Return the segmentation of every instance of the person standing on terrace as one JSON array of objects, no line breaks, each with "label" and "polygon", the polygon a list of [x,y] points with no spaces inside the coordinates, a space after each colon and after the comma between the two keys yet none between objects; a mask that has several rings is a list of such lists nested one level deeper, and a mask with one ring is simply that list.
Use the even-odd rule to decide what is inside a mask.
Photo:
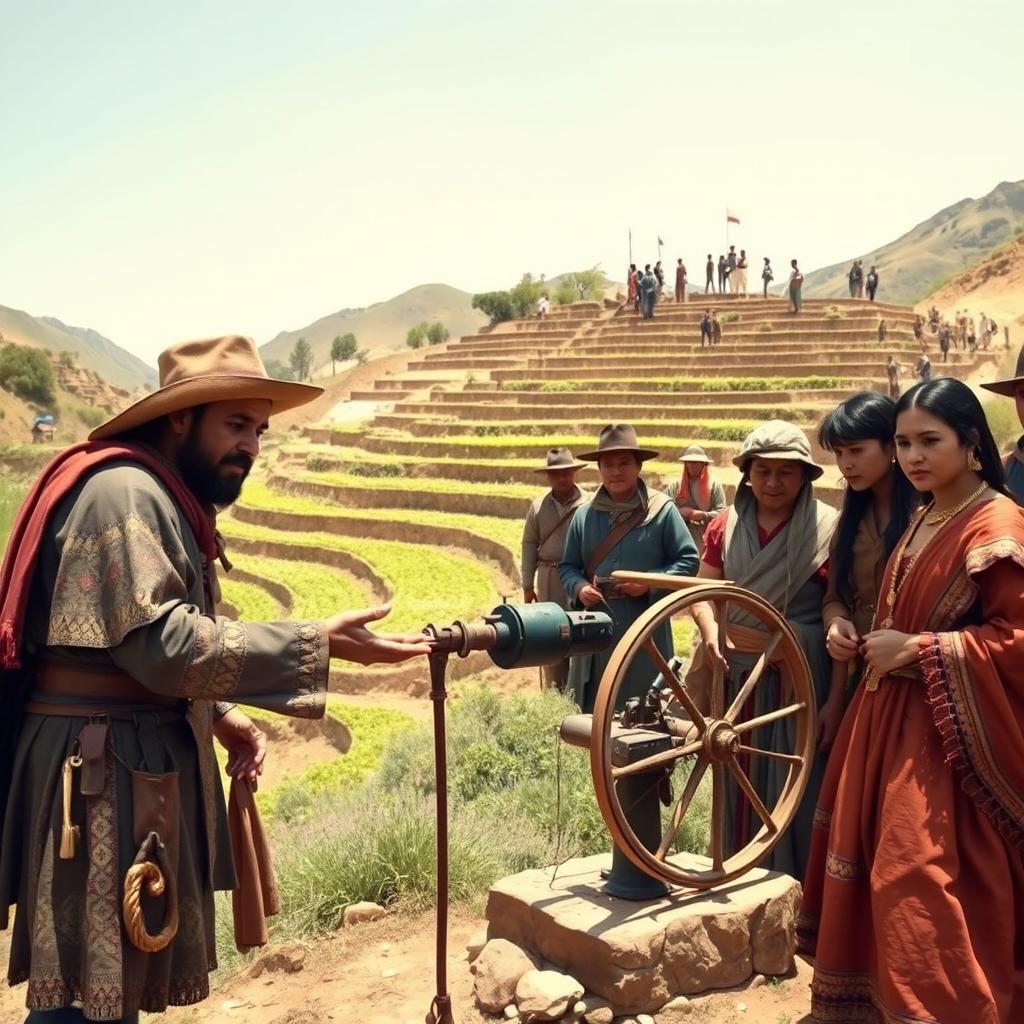
[{"label": "person standing on terrace", "polygon": [[687,271],[682,259],[678,257],[675,275],[675,302],[682,303],[686,301]]},{"label": "person standing on terrace", "polygon": [[802,273],[799,269],[798,264],[796,259],[791,259],[791,270],[788,288],[791,307],[790,313],[799,314],[801,307],[801,294],[803,279]]},{"label": "person standing on terrace", "polygon": [[734,273],[736,286],[734,290],[739,294],[746,297],[747,293],[747,273],[749,265],[745,250],[741,249],[736,264]]},{"label": "person standing on terrace", "polygon": [[[1024,346],[1017,358],[1015,377],[984,383],[980,386],[992,393],[1014,399],[1020,424],[1024,429]],[[1024,505],[1024,435],[1022,435],[1012,450],[1004,456],[1003,463],[1008,488],[1018,502]]]},{"label": "person standing on terrace", "polygon": [[[570,666],[568,691],[584,712],[592,711],[598,684],[615,646],[639,615],[663,595],[639,583],[620,583],[610,578],[615,569],[687,575],[695,573],[699,561],[696,546],[672,500],[660,491],[649,491],[640,474],[644,462],[657,457],[658,452],[640,447],[635,430],[629,424],[611,424],[602,429],[597,449],[579,456],[582,460],[597,463],[602,483],[592,500],[577,510],[570,524],[559,573],[566,592],[578,607],[609,610],[613,623],[613,643],[603,652],[573,657]],[[659,674],[652,660],[645,652],[637,656],[619,693],[619,711],[627,699],[644,694]],[[655,641],[666,659],[673,655],[670,627],[667,621],[655,635]]]},{"label": "person standing on terrace", "polygon": [[823,603],[827,649],[833,661],[832,685],[826,702],[819,708],[819,750],[830,749],[847,706],[861,680],[864,664],[859,652],[863,638],[870,632],[886,561],[908,525],[918,502],[917,494],[896,460],[892,437],[895,401],[872,391],[864,391],[839,404],[822,421],[818,434],[820,447],[832,452],[846,485],[840,516],[830,547],[828,587]]},{"label": "person standing on terrace", "polygon": [[814,958],[811,1021],[975,1022],[1016,1024],[1024,1019],[1024,973],[1021,969],[1024,895],[1024,626],[1020,609],[1024,583],[1024,513],[1007,495],[999,454],[978,398],[961,381],[945,378],[911,388],[897,403],[894,436],[899,465],[925,501],[886,562],[872,628],[858,645],[866,673],[840,728],[821,789],[797,929],[800,949]]},{"label": "person standing on terrace", "polygon": [[669,484],[664,491],[675,503],[693,538],[699,552],[703,551],[703,537],[706,524],[726,507],[725,492],[720,482],[714,478],[711,468],[711,460],[700,445],[691,445],[684,451],[679,460],[683,464],[680,479]]},{"label": "person standing on terrace", "polygon": [[879,282],[879,277],[876,268],[873,264],[866,278],[866,284],[869,301],[874,302]]},{"label": "person standing on terrace", "polygon": [[[549,449],[544,466],[535,468],[534,472],[546,475],[550,489],[532,502],[527,512],[522,540],[522,584],[525,603],[553,601],[566,609],[571,607],[558,574],[570,522],[577,508],[585,502],[585,496],[576,483],[577,472],[586,467],[586,463],[576,460],[567,447]],[[545,687],[565,690],[568,674],[568,659],[544,667],[542,671]]]},{"label": "person standing on terrace", "polygon": [[715,273],[715,264],[711,253],[707,254],[706,271],[706,280],[705,295],[709,292],[714,293],[715,289],[714,279]]},{"label": "person standing on terrace", "polygon": [[650,263],[644,267],[644,273],[639,282],[642,316],[645,321],[653,318],[657,296],[658,284],[657,279],[651,269]]},{"label": "person standing on terrace", "polygon": [[638,278],[636,265],[631,263],[629,269],[627,276],[627,301],[636,311],[638,296]]},{"label": "person standing on terrace", "polygon": [[774,279],[773,275],[773,271],[768,257],[763,257],[764,263],[761,274],[763,286],[763,298],[767,300],[768,294],[768,288]]},{"label": "person standing on terrace", "polygon": [[[778,419],[764,422],[747,436],[733,461],[743,472],[732,507],[717,515],[706,527],[699,577],[711,580],[728,579],[766,599],[785,617],[807,659],[818,704],[823,704],[829,691],[831,665],[825,649],[821,602],[828,581],[828,548],[836,520],[836,511],[814,497],[813,483],[823,472],[813,461],[807,436],[798,427]],[[695,604],[693,614],[700,636],[685,682],[700,707],[707,708],[713,665],[720,663],[727,673],[725,705],[729,705],[764,650],[767,637],[764,626],[737,608],[729,609],[729,650],[720,651],[718,625],[711,604]],[[808,789],[785,836],[773,850],[767,866],[801,879],[807,862],[816,795],[826,761],[822,754],[814,760]],[[761,820],[733,787],[727,791],[727,851],[744,845],[761,829]],[[790,768],[783,762],[759,757],[750,763],[750,777],[766,806],[772,806],[781,792]],[[777,670],[771,666],[754,692],[754,716],[776,710],[787,699],[779,691]],[[757,746],[764,749],[790,749],[788,723],[763,727]]]},{"label": "person standing on terrace", "polygon": [[724,294],[726,290],[726,283],[728,275],[728,266],[724,255],[720,255],[717,264],[718,290],[720,294]]},{"label": "person standing on terrace", "polygon": [[[214,892],[236,889],[236,944],[246,948],[267,942],[258,852],[246,858],[258,831],[245,825],[255,810],[251,791],[266,758],[265,736],[236,705],[244,703],[296,717],[322,717],[332,656],[364,664],[401,661],[430,653],[423,636],[378,636],[366,628],[389,609],[339,613],[326,621],[241,623],[217,615],[216,560],[228,569],[215,511],[235,501],[257,456],[270,416],[314,400],[323,388],[268,378],[252,339],[232,336],[175,345],[159,357],[160,387],[90,433],[90,441],[64,450],[47,465],[17,514],[0,575],[0,925],[6,929],[15,904],[8,973],[10,984],[27,983],[28,1022],[138,1021],[138,1014],[199,1002],[209,994],[208,973],[216,967]],[[168,885],[164,896],[133,894],[130,867],[138,857],[157,867]],[[232,847],[213,739],[227,750],[226,772],[232,776],[232,834],[248,841]]]},{"label": "person standing on terrace", "polygon": [[706,341],[709,348],[712,343],[712,319],[710,310],[706,309],[700,321],[701,341],[701,349],[703,349]]}]

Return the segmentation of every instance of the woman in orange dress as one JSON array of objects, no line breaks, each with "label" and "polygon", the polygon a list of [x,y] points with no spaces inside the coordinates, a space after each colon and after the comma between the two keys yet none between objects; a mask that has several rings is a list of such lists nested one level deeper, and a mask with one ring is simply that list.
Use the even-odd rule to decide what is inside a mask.
[{"label": "woman in orange dress", "polygon": [[867,674],[841,725],[819,798],[799,931],[802,950],[815,956],[811,1019],[816,1022],[927,1024],[1008,1024],[1024,1021],[1024,629],[1024,513],[1007,494],[999,454],[976,396],[962,383],[946,377],[909,390],[896,406],[895,438],[900,466],[926,500],[888,560],[872,631],[861,640]]}]

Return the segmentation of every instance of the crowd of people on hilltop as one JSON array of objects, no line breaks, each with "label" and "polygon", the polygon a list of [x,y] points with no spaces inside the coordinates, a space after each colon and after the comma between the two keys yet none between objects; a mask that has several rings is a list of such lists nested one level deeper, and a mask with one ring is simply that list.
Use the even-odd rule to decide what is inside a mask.
[{"label": "crowd of people on hilltop", "polygon": [[[523,598],[610,612],[617,642],[665,592],[614,576],[615,569],[730,580],[764,598],[785,618],[810,667],[818,706],[816,748],[807,790],[789,828],[772,850],[767,865],[803,880],[803,905],[798,924],[800,946],[815,957],[812,1020],[985,1020],[1005,1024],[1024,1019],[1024,977],[1017,968],[1024,889],[1024,607],[1024,438],[1002,459],[980,402],[965,383],[947,377],[920,383],[894,399],[871,391],[854,394],[828,413],[815,431],[819,449],[831,453],[847,488],[839,513],[814,494],[823,472],[806,433],[793,423],[769,419],[748,434],[732,462],[740,473],[731,504],[708,451],[694,443],[680,453],[680,476],[658,490],[643,471],[660,453],[644,446],[628,423],[604,427],[595,448],[576,459],[566,448],[552,449],[538,470],[552,486],[531,505],[523,538]],[[783,699],[774,662],[762,663],[767,634],[729,604],[729,647],[722,648],[715,607],[700,603],[691,608],[698,643],[677,681],[706,716],[709,677],[721,667],[729,706],[755,667],[761,680],[746,697],[749,716],[772,715]],[[756,746],[781,755],[743,762],[760,800],[770,809],[783,791],[790,733],[765,726]],[[551,669],[548,679],[590,712],[608,660],[607,653],[582,655]],[[652,637],[663,662],[646,650],[632,663],[616,696],[619,710],[633,697],[644,701],[675,651],[666,621]],[[763,821],[728,782],[726,858],[755,839]],[[1016,398],[1024,429],[1024,349],[1014,378],[984,385],[996,393]],[[589,496],[575,483],[578,470],[596,464],[601,485]]]},{"label": "crowd of people on hilltop", "polygon": [[[993,339],[997,339],[999,327],[994,318],[987,316],[983,310],[976,321],[968,310],[956,310],[952,318],[946,317],[933,305],[928,312],[927,321],[919,314],[915,316],[914,335],[918,341],[926,341],[926,331],[935,337],[945,363],[951,348],[972,352],[979,350],[992,351]],[[1009,344],[1008,331],[1005,331],[1007,348]]]},{"label": "crowd of people on hilltop", "polygon": [[[707,254],[705,294],[733,294],[745,297],[749,295],[748,286],[749,259],[744,248],[737,253],[735,245],[730,245],[728,254],[721,254],[716,262],[711,254]],[[660,259],[653,264],[644,264],[642,271],[634,262],[627,269],[627,302],[642,319],[648,320],[654,317],[657,304],[663,297],[665,286],[665,272]],[[787,292],[791,305],[791,313],[800,312],[803,276],[795,259],[791,263]],[[678,257],[675,269],[674,299],[679,304],[687,301],[689,278],[683,259]],[[775,279],[770,257],[764,257],[760,277],[763,297],[767,299],[769,286]]]},{"label": "crowd of people on hilltop", "polygon": [[875,265],[871,265],[869,272],[865,275],[862,260],[858,259],[854,261],[848,273],[849,297],[854,298],[864,298],[866,292],[869,301],[874,302],[879,283],[879,276]]}]

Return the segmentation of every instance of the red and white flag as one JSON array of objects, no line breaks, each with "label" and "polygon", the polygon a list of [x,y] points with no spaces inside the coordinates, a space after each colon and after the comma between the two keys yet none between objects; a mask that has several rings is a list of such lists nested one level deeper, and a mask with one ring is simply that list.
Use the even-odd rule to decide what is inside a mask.
[{"label": "red and white flag", "polygon": [[739,224],[740,220],[737,214],[731,209],[727,207],[726,214],[727,223],[732,223]]}]

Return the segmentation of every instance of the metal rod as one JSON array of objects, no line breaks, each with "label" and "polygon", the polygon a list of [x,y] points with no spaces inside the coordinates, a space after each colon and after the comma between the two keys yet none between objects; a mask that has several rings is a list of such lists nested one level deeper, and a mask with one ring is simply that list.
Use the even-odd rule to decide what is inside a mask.
[{"label": "metal rod", "polygon": [[427,1020],[435,1024],[454,1024],[447,982],[447,943],[449,870],[448,865],[448,807],[445,702],[446,698],[445,679],[449,651],[437,648],[429,658],[431,678],[430,698],[433,703],[433,714],[436,790],[436,850],[437,854],[436,909],[436,992]]}]

